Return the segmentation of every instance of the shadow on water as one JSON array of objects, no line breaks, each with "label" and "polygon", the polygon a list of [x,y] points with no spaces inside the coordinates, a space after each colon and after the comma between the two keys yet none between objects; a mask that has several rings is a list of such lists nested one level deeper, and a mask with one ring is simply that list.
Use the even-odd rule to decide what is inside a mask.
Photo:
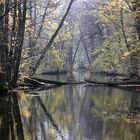
[{"label": "shadow on water", "polygon": [[0,139],[3,140],[24,140],[24,137],[22,123],[21,116],[18,103],[17,94],[15,93],[10,94],[10,93],[5,96],[0,96]]}]

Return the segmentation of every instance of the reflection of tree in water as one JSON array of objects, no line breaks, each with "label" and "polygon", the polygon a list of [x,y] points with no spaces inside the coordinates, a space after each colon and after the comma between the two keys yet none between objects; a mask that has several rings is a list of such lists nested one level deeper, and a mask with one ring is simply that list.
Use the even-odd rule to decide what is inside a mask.
[{"label": "reflection of tree in water", "polygon": [[22,125],[20,113],[18,103],[17,97],[16,93],[12,93],[12,95],[0,97],[0,104],[1,102],[0,107],[0,139],[5,140],[9,140],[9,139],[13,140],[17,139],[18,140],[24,140],[23,128]]},{"label": "reflection of tree in water", "polygon": [[10,117],[9,113],[8,113],[10,108],[9,103],[7,101],[8,97],[6,96],[4,97],[0,97],[0,139],[4,138],[2,139],[7,140],[9,140],[9,136],[8,133],[9,135],[9,130],[10,122],[8,121]]},{"label": "reflection of tree in water", "polygon": [[[124,109],[123,106],[124,108],[127,104],[127,108],[129,108],[128,104],[128,100],[130,104],[131,103],[130,107],[134,114],[137,114],[134,110],[139,108],[139,99],[138,95],[132,95],[130,99],[131,92],[129,94],[121,89],[122,93],[118,92],[121,91],[113,88],[107,88],[101,87],[103,88],[93,87],[89,87],[88,94],[89,94],[82,108],[82,111],[80,117],[80,124],[82,128],[85,139],[86,138],[99,140],[104,139],[110,139],[114,140],[118,139],[131,140],[139,140],[139,134],[140,130],[138,127],[138,125],[134,124],[127,123],[123,120],[119,118],[116,118],[114,114],[104,117],[104,111],[114,111],[117,109]],[[123,92],[127,93],[128,94],[123,94]]]},{"label": "reflection of tree in water", "polygon": [[103,121],[101,117],[97,116],[93,111],[95,107],[95,104],[93,99],[88,97],[86,102],[85,100],[84,103],[85,101],[84,106],[83,104],[80,112],[80,127],[83,128],[82,137],[89,139],[92,139],[101,140],[102,138]]},{"label": "reflection of tree in water", "polygon": [[130,109],[129,109],[132,116],[133,117],[135,117],[140,114],[140,103],[139,94],[138,93],[135,93],[131,94],[131,100]]},{"label": "reflection of tree in water", "polygon": [[41,99],[40,97],[36,97],[36,98],[44,112],[46,116],[50,121],[53,127],[55,128],[62,140],[66,140],[65,139],[61,131],[58,126],[54,120],[52,116],[48,111]]},{"label": "reflection of tree in water", "polygon": [[[36,97],[36,96],[32,98],[31,104],[28,105],[24,104],[28,108],[32,108],[31,111],[32,111],[31,118],[27,118],[27,128],[31,127],[27,131],[35,127],[35,132],[31,132],[32,138],[37,140],[40,139],[50,139],[54,140],[58,139],[77,140],[85,139],[89,140],[93,139],[97,140],[108,139],[116,140],[120,139],[129,140],[131,140],[126,138],[133,136],[134,140],[138,139],[138,127],[128,124],[121,120],[117,119],[111,119],[111,115],[110,118],[105,119],[102,112],[110,110],[114,110],[120,107],[129,107],[130,103],[130,99],[131,94],[126,94],[122,97],[123,91],[117,90],[113,88],[110,89],[102,87],[95,87],[89,88],[82,86],[65,86],[60,88],[54,90],[54,89],[49,90],[49,92],[45,92],[45,96]],[[128,133],[131,135],[124,135]],[[58,137],[59,134],[59,139]]]},{"label": "reflection of tree in water", "polygon": [[[23,116],[23,122],[25,130],[26,137],[31,137],[29,138],[37,140],[38,138],[37,139],[38,134],[36,130],[38,129],[38,120],[39,120],[37,112],[38,108],[37,110],[38,107],[38,104],[36,102],[34,98],[33,98],[31,102],[29,101],[28,100],[28,105],[27,103],[23,103],[21,106],[22,106],[21,109],[23,106],[25,106],[23,107],[28,106],[29,103],[30,105],[30,109],[32,113],[31,114],[29,117]],[[34,132],[34,136],[32,135]],[[24,102],[22,99],[21,103],[22,101]],[[23,110],[22,108],[21,110],[23,111]]]}]

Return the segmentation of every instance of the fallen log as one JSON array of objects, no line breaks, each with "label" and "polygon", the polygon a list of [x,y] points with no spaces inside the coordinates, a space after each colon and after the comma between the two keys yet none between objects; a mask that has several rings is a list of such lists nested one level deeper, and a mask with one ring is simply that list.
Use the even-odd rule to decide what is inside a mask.
[{"label": "fallen log", "polygon": [[[30,86],[46,86],[46,84],[37,80],[36,80],[32,78],[24,78],[24,82],[28,84]],[[26,84],[26,86],[27,86],[27,85]]]},{"label": "fallen log", "polygon": [[94,81],[87,79],[84,78],[85,81],[92,84],[99,85],[114,86],[118,86],[118,84],[117,83],[107,82],[95,81]]},{"label": "fallen log", "polygon": [[51,80],[43,79],[32,77],[30,78],[33,79],[37,81],[50,84],[63,85],[67,85],[69,83],[60,81]]},{"label": "fallen log", "polygon": [[32,85],[34,86],[29,86],[23,87],[25,86],[21,87],[19,85],[19,87],[12,90],[12,92],[18,92],[16,93],[23,91],[25,91],[25,93],[29,94],[42,91],[45,90],[47,90],[57,88],[62,86],[60,85],[50,85],[40,86],[36,86]]},{"label": "fallen log", "polygon": [[111,82],[107,82],[97,81],[93,81],[89,79],[84,78],[85,81],[89,83],[95,84],[96,85],[100,85],[113,86],[124,86],[128,85],[126,86],[131,85],[131,86],[134,85],[132,86],[138,85],[136,86],[140,85],[140,80],[136,79],[124,81],[116,82],[118,81]]},{"label": "fallen log", "polygon": [[42,72],[42,75],[58,75],[67,74],[67,71],[63,70],[65,71],[59,71],[55,70],[57,71],[50,71]]},{"label": "fallen log", "polygon": [[111,72],[101,71],[99,72],[91,72],[91,74],[102,75],[103,76],[116,77],[120,76],[123,77],[128,77],[128,75],[124,73]]},{"label": "fallen log", "polygon": [[70,82],[59,81],[53,80],[42,79],[38,78],[32,77],[30,78],[33,79],[37,81],[50,84],[61,85],[75,84],[82,84],[86,82],[78,82],[76,81],[72,82],[74,81]]}]

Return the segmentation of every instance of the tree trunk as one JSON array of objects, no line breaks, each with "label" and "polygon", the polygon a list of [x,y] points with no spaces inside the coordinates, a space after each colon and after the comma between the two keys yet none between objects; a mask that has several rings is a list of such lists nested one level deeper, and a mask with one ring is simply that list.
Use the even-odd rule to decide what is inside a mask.
[{"label": "tree trunk", "polygon": [[[134,20],[136,27],[135,28],[137,33],[138,39],[139,42],[140,40],[140,13],[139,15],[140,9],[140,0],[133,0],[132,3],[133,7],[131,8],[133,13],[134,16],[135,14],[134,19]],[[139,77],[139,60],[138,59],[139,55],[139,51],[138,53],[132,56],[131,57],[131,62],[132,70],[131,77]]]},{"label": "tree trunk", "polygon": [[[137,56],[138,55],[131,55],[129,59],[130,61],[130,77],[133,78],[139,77],[139,71],[138,73],[139,69],[139,62]],[[120,13],[120,17],[122,32],[125,44],[128,51],[131,52],[132,50],[132,48],[129,43],[127,38],[125,29],[124,20],[123,9],[121,9]],[[136,30],[138,34],[138,40],[140,40],[140,29],[136,27]],[[127,0],[126,1],[127,5],[129,6],[131,11],[133,12],[137,9],[132,9],[129,4]],[[139,21],[140,22],[140,20],[138,20],[137,16],[134,20],[135,20],[135,21],[137,25]],[[135,35],[134,39],[135,37],[135,41],[137,37]]]},{"label": "tree trunk", "polygon": [[6,51],[7,45],[3,43],[1,43],[0,46],[0,90],[4,90],[6,87],[6,80],[7,82],[6,77]]},{"label": "tree trunk", "polygon": [[15,52],[14,57],[14,62],[15,60],[14,64],[15,62],[14,68],[15,66],[13,75],[12,80],[12,85],[14,88],[17,84],[19,69],[21,57],[22,52],[22,48],[24,39],[25,23],[26,19],[26,10],[27,10],[26,8],[27,0],[24,0],[23,2],[23,6],[19,5],[18,8],[18,18],[19,22],[18,27],[17,40],[17,44],[14,54]]},{"label": "tree trunk", "polygon": [[[0,26],[0,90],[5,90],[6,88],[6,84],[7,80],[6,76],[7,66],[7,56],[8,52],[7,48],[8,50],[7,39],[8,39],[6,34],[8,34],[8,32],[5,32],[8,30],[3,30],[7,28],[8,27],[4,24],[8,24],[8,20],[6,16],[2,21],[1,19]],[[1,2],[0,5],[0,16],[2,15],[5,10],[4,10],[7,5],[3,5],[5,4]]]},{"label": "tree trunk", "polygon": [[86,44],[85,43],[85,42],[82,31],[81,30],[80,28],[81,37],[85,51],[89,65],[91,65],[90,57],[89,56]]},{"label": "tree trunk", "polygon": [[16,44],[15,46],[16,42],[16,28],[17,22],[16,24],[17,20],[16,21],[17,17],[17,0],[14,0],[14,6],[12,18],[12,27],[11,31],[12,29],[12,34],[11,34],[9,42],[10,42],[9,45],[10,46],[9,53],[9,57],[8,55],[9,61],[8,59],[9,65],[9,69],[8,67],[9,73],[8,72],[9,80],[8,78],[9,83],[11,83],[12,77],[12,69],[14,68],[13,63],[13,55],[14,51]]},{"label": "tree trunk", "polygon": [[76,47],[76,49],[74,53],[74,56],[72,62],[74,66],[75,58],[76,60],[76,55],[78,51],[79,45],[80,47],[81,39],[82,39],[80,35],[80,38]]}]

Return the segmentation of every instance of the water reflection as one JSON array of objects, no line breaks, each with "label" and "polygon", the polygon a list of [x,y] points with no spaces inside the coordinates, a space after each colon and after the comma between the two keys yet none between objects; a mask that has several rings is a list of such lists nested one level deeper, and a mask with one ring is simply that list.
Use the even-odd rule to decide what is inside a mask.
[{"label": "water reflection", "polygon": [[[79,86],[65,86],[54,89],[43,91],[37,96],[32,96],[28,94],[23,94],[24,98],[20,102],[22,107],[26,107],[26,111],[31,113],[28,117],[26,116],[23,117],[23,122],[25,133],[27,138],[33,140],[41,140],[39,139],[46,140],[83,140],[140,140],[140,125],[134,121],[130,119],[125,118],[126,113],[132,118],[136,117],[139,121],[140,113],[134,109],[139,108],[140,104],[139,100],[140,96],[139,94],[135,94],[125,90],[112,88],[102,87],[89,87],[82,85]],[[123,117],[119,117],[122,115]]]},{"label": "water reflection", "polygon": [[[44,104],[39,96],[37,97],[36,98],[43,110],[46,116],[53,126],[54,128],[60,136],[62,140],[65,140],[63,135],[61,131],[58,126],[54,120],[52,116],[44,105]],[[41,129],[44,130],[44,128]],[[41,126],[42,126],[42,125],[41,124]],[[44,132],[44,131],[43,130],[43,132]],[[44,133],[44,135],[45,135],[45,134]]]},{"label": "water reflection", "polygon": [[[94,86],[78,85],[74,86],[70,85],[71,86],[65,86],[44,90],[40,90],[38,93],[32,94],[28,92],[20,92],[19,94],[13,93],[8,96],[0,96],[0,140],[65,140],[140,140],[140,94],[131,92],[129,91],[115,88]],[[75,80],[82,81],[81,76],[80,76]]]},{"label": "water reflection", "polygon": [[22,125],[21,114],[20,114],[18,102],[17,95],[16,93],[12,93],[12,96],[9,92],[9,95],[1,96],[0,97],[0,139],[5,140],[24,140],[23,128]]},{"label": "water reflection", "polygon": [[131,94],[131,103],[129,111],[130,109],[130,114],[133,118],[134,117],[138,116],[139,118],[140,108],[140,101],[139,94],[137,93],[133,94]]}]

